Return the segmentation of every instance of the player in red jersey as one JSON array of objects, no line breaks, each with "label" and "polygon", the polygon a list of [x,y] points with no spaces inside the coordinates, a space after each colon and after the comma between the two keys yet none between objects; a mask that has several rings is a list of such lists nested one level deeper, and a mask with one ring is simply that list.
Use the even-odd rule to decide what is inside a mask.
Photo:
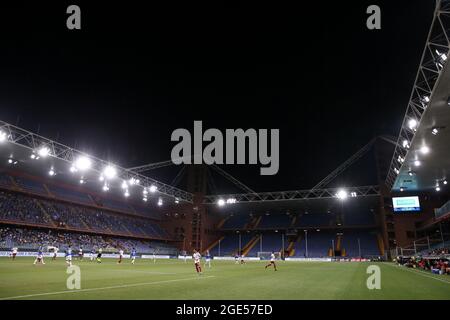
[{"label": "player in red jersey", "polygon": [[194,252],[193,257],[195,266],[197,273],[197,274],[201,275],[202,274],[201,261],[201,255],[198,251],[194,250]]},{"label": "player in red jersey", "polygon": [[271,256],[270,263],[265,266],[265,270],[266,269],[270,266],[273,266],[275,271],[277,271],[277,268],[275,262],[275,255],[273,251],[271,254]]}]

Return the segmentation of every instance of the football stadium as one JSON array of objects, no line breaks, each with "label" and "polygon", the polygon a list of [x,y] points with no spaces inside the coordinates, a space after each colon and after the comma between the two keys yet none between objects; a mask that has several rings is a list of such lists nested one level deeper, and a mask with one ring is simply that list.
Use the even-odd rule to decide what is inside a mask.
[{"label": "football stadium", "polygon": [[[423,55],[414,57],[416,70],[401,69],[397,72],[413,73],[414,83],[407,83],[409,100],[400,101],[403,117],[395,120],[398,136],[389,131],[375,135],[348,153],[340,153],[340,145],[329,150],[309,139],[310,150],[303,146],[306,140],[294,142],[310,160],[311,167],[303,168],[316,182],[308,187],[279,183],[254,184],[246,182],[247,170],[233,171],[233,165],[220,161],[208,163],[205,154],[198,162],[195,136],[192,150],[183,148],[176,158],[152,145],[144,145],[153,156],[145,158],[139,150],[127,156],[133,161],[116,163],[117,155],[98,152],[102,147],[94,135],[88,138],[91,148],[84,148],[83,143],[68,143],[58,134],[76,136],[83,133],[74,126],[59,125],[57,134],[47,134],[58,120],[37,127],[0,118],[0,300],[356,300],[449,300],[450,296],[450,68],[448,61],[450,45],[450,1],[440,0],[426,25],[427,38],[414,38]],[[261,150],[262,131],[245,129],[219,137],[235,150],[251,153],[258,140]],[[331,169],[323,175],[313,167],[323,155]],[[98,132],[105,137],[117,130],[125,134],[134,124],[128,122],[124,127]],[[73,112],[68,108],[58,113],[61,120]],[[118,139],[109,145],[129,144],[129,139]],[[216,147],[214,157],[227,153],[227,162],[230,149],[220,151]],[[274,164],[261,161],[261,172]],[[197,118],[188,121],[201,128],[202,123]],[[86,113],[85,123],[77,123],[81,127],[91,121]],[[356,134],[342,140],[342,145],[354,138]],[[29,113],[17,116],[32,118],[37,115]]]}]

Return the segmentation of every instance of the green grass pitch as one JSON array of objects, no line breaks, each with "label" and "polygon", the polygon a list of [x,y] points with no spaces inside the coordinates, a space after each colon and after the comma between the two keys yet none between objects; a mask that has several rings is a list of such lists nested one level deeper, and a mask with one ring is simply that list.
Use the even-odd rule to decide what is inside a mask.
[{"label": "green grass pitch", "polygon": [[66,286],[67,275],[65,262],[63,258],[53,261],[46,259],[46,265],[32,266],[33,258],[17,258],[14,262],[9,258],[0,258],[0,300],[11,299],[160,299],[168,300],[189,299],[275,299],[279,300],[294,299],[450,299],[450,277],[435,275],[426,272],[399,267],[389,263],[378,263],[381,269],[381,290],[367,290],[366,282],[369,275],[365,272],[371,263],[289,262],[278,262],[278,272],[264,268],[265,261],[249,262],[244,265],[235,265],[234,261],[213,261],[211,269],[205,267],[203,276],[197,276],[192,261],[172,260],[137,260],[136,265],[131,265],[128,259],[121,266],[113,259],[104,259],[100,265],[94,262],[74,260],[74,264],[81,267],[81,290],[68,290]]}]

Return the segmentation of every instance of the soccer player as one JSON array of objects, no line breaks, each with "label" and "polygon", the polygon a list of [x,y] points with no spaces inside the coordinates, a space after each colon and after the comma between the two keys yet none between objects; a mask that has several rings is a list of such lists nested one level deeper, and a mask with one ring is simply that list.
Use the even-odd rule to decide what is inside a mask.
[{"label": "soccer player", "polygon": [[43,253],[41,249],[39,249],[35,260],[33,264],[34,265],[38,264],[36,263],[40,263],[44,265],[45,265],[44,259],[43,257]]},{"label": "soccer player", "polygon": [[134,266],[135,262],[135,261],[137,253],[135,248],[132,248],[131,255],[130,253],[131,262]]},{"label": "soccer player", "polygon": [[52,259],[53,261],[56,260],[57,256],[57,254],[59,250],[58,248],[54,247],[53,250],[53,254]]},{"label": "soccer player", "polygon": [[208,265],[209,268],[211,268],[211,256],[209,252],[209,250],[208,250],[205,257],[205,261],[206,261],[205,265]]},{"label": "soccer player", "polygon": [[245,258],[244,260],[245,257],[243,253],[240,257],[240,262],[241,266],[243,264],[245,264]]},{"label": "soccer player", "polygon": [[70,267],[71,265],[72,267],[72,249],[70,245],[66,250],[65,253],[66,264]]},{"label": "soccer player", "polygon": [[156,262],[156,255],[154,251],[153,253],[153,259],[154,265]]},{"label": "soccer player", "polygon": [[94,261],[95,257],[95,249],[92,249],[90,253],[90,261]]},{"label": "soccer player", "polygon": [[83,260],[84,255],[82,247],[79,248],[78,257],[80,261]]},{"label": "soccer player", "polygon": [[268,267],[273,265],[275,271],[277,271],[276,265],[275,262],[275,255],[273,251],[271,254],[270,264],[269,262],[269,264],[265,266],[265,269],[269,268]]},{"label": "soccer player", "polygon": [[123,250],[119,250],[119,259],[117,263],[120,264],[122,261],[124,251]]},{"label": "soccer player", "polygon": [[235,264],[239,264],[239,257],[237,253],[235,256]]},{"label": "soccer player", "polygon": [[97,257],[96,260],[98,263],[101,263],[102,252],[102,248],[101,247],[98,251]]},{"label": "soccer player", "polygon": [[18,248],[12,248],[11,252],[11,256],[12,260],[15,260],[18,250]]},{"label": "soccer player", "polygon": [[202,274],[201,263],[200,265],[201,258],[201,254],[196,250],[194,250],[194,252],[193,257],[196,270],[198,275],[200,275]]}]

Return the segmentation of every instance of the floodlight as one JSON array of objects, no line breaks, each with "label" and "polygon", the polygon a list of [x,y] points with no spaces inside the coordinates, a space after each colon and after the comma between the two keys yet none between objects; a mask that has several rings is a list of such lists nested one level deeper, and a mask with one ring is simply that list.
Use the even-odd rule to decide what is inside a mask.
[{"label": "floodlight", "polygon": [[157,202],[158,206],[162,206],[163,205],[163,201],[160,197],[158,200],[158,204]]},{"label": "floodlight", "polygon": [[399,163],[403,163],[404,162],[404,158],[403,158],[399,155],[397,160],[398,160]]},{"label": "floodlight", "polygon": [[177,198],[175,198],[175,203],[178,204],[179,203],[179,199]]},{"label": "floodlight", "polygon": [[404,139],[402,143],[403,147],[404,148],[408,149],[409,148],[409,144],[408,140]]},{"label": "floodlight", "polygon": [[143,197],[143,201],[146,202],[148,201],[147,197]]},{"label": "floodlight", "polygon": [[136,185],[140,183],[140,180],[133,177],[129,179],[129,184],[132,185]]},{"label": "floodlight", "polygon": [[418,122],[417,124],[417,120],[413,119],[410,119],[408,122],[408,127],[412,130],[416,129]]},{"label": "floodlight", "polygon": [[347,191],[346,191],[342,189],[338,191],[336,195],[339,199],[344,200],[348,197],[348,195]]},{"label": "floodlight", "polygon": [[121,187],[123,189],[127,189],[128,187],[128,185],[126,181],[123,181]]},{"label": "floodlight", "polygon": [[78,170],[83,171],[90,169],[92,165],[92,160],[85,156],[81,156],[79,157],[78,157],[74,164],[75,164],[75,166]]},{"label": "floodlight", "polygon": [[447,185],[448,181],[447,183],[447,180],[444,180],[443,183],[445,185]]},{"label": "floodlight", "polygon": [[155,193],[157,191],[157,187],[155,185],[151,185],[149,189],[151,193]]},{"label": "floodlight", "polygon": [[99,176],[99,181],[102,181],[100,182],[104,181],[104,176],[102,175]]},{"label": "floodlight", "polygon": [[420,166],[421,164],[422,163],[418,160],[415,160],[414,163],[415,166]]},{"label": "floodlight", "polygon": [[55,174],[55,170],[54,172],[53,166],[49,171],[49,173],[48,171],[49,176],[54,176]]},{"label": "floodlight", "polygon": [[219,207],[220,206],[224,206],[225,204],[225,200],[221,199],[219,199],[217,203]]},{"label": "floodlight", "polygon": [[129,197],[130,195],[129,191],[127,190],[129,189],[127,189],[124,194],[125,197]]},{"label": "floodlight", "polygon": [[398,175],[400,173],[399,169],[395,168],[394,167],[394,172]]},{"label": "floodlight", "polygon": [[13,163],[13,159],[9,158],[11,159],[8,159],[8,163],[11,164]]},{"label": "floodlight", "polygon": [[0,131],[0,143],[1,143],[7,140],[7,135],[4,131]]},{"label": "floodlight", "polygon": [[106,179],[112,179],[116,177],[117,173],[117,169],[114,167],[109,165],[105,167],[103,171],[103,174]]},{"label": "floodlight", "polygon": [[439,186],[438,186],[434,189],[438,192],[441,190]]},{"label": "floodlight", "polygon": [[81,179],[79,181],[80,184],[84,184],[85,182],[84,178],[82,176]]},{"label": "floodlight", "polygon": [[104,184],[102,188],[102,190],[106,192],[107,191],[109,191],[109,186],[106,184]]},{"label": "floodlight", "polygon": [[38,155],[43,158],[47,157],[50,153],[50,149],[48,147],[45,146],[41,147],[38,151]]},{"label": "floodlight", "polygon": [[232,204],[236,203],[237,200],[234,198],[230,198],[226,200],[227,205],[228,204]]},{"label": "floodlight", "polygon": [[147,188],[144,188],[143,193],[144,196],[147,196],[148,193]]},{"label": "floodlight", "polygon": [[423,146],[420,148],[420,152],[423,154],[428,154],[430,150],[429,147],[425,146]]},{"label": "floodlight", "polygon": [[400,191],[401,192],[405,191],[404,190],[401,186]]},{"label": "floodlight", "polygon": [[70,168],[70,172],[73,173],[77,172],[78,171],[76,167],[72,165]]},{"label": "floodlight", "polygon": [[434,135],[437,135],[439,133],[439,129],[435,127],[433,128],[431,133]]}]

